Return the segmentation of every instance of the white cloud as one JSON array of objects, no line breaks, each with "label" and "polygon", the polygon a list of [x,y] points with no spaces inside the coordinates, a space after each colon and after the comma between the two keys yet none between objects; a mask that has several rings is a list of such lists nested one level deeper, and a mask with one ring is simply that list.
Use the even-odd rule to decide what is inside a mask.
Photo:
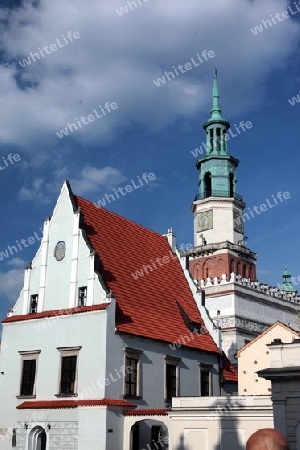
[{"label": "white cloud", "polygon": [[104,186],[105,188],[110,189],[117,186],[127,178],[117,169],[109,166],[104,168],[100,169],[93,167],[87,167],[83,168],[81,173],[78,178],[74,178],[71,182],[72,188],[76,194],[83,195],[88,192],[92,192],[98,190],[102,190]]},{"label": "white cloud", "polygon": [[40,178],[36,178],[32,183],[32,184],[31,188],[23,186],[20,191],[19,194],[19,199],[22,201],[33,201],[31,200],[37,201],[41,201],[44,197],[42,189],[41,189],[44,182],[44,180]]},{"label": "white cloud", "polygon": [[88,166],[83,168],[79,173],[65,167],[55,170],[52,177],[51,182],[47,182],[42,178],[37,178],[33,180],[30,186],[23,186],[19,192],[19,201],[31,201],[39,204],[44,203],[50,203],[50,201],[55,200],[60,190],[63,183],[66,179],[70,179],[71,187],[75,194],[80,195],[105,189],[112,189],[127,179],[119,170],[113,167],[109,166],[100,169],[90,166]]},{"label": "white cloud", "polygon": [[16,267],[17,268],[22,268],[24,269],[26,264],[25,260],[24,260],[20,258],[16,257],[17,258],[13,258],[8,261],[7,260],[7,265]]},{"label": "white cloud", "polygon": [[[0,121],[0,143],[25,145],[32,152],[45,152],[58,145],[63,145],[61,141],[97,142],[103,145],[119,136],[118,132],[138,123],[151,130],[155,130],[172,122],[179,117],[185,118],[194,117],[209,108],[212,72],[214,65],[219,68],[223,98],[230,95],[230,114],[243,114],[264,101],[264,85],[270,72],[283,65],[298,44],[299,23],[288,18],[256,36],[251,33],[250,29],[277,12],[285,11],[288,0],[267,0],[263,2],[243,0],[216,0],[212,2],[189,1],[175,7],[169,2],[151,0],[121,17],[116,13],[116,9],[125,4],[125,0],[84,0],[52,0],[34,8],[28,0],[24,7],[16,9],[7,17],[8,25],[2,25],[2,46],[8,62],[0,67],[0,87],[1,107],[5,112]],[[117,110],[60,140],[55,133],[79,117],[88,115],[106,101],[117,102],[119,106]],[[154,85],[153,80],[172,69],[173,65],[184,64],[203,50],[214,50],[216,57],[158,88]],[[17,62],[46,45],[48,46],[70,30],[78,31],[82,37],[23,69]],[[39,143],[47,136],[47,147],[41,149]],[[30,196],[30,192],[23,191],[23,197]],[[241,79],[247,79],[247,83],[242,83]]]},{"label": "white cloud", "polygon": [[12,269],[7,272],[0,272],[0,295],[4,295],[8,299],[13,302],[15,302],[19,296],[19,294],[22,288],[24,275],[24,269]]}]

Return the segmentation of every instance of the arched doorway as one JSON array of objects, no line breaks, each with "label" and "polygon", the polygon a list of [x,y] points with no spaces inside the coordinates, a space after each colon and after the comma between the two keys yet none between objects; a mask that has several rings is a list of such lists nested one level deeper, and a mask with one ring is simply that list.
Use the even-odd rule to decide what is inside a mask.
[{"label": "arched doorway", "polygon": [[132,427],[131,430],[131,441],[130,450],[140,450],[144,449],[151,450],[169,450],[169,439],[168,430],[166,426],[163,422],[152,419],[147,419],[136,422]]},{"label": "arched doorway", "polygon": [[46,450],[47,444],[47,436],[45,430],[41,426],[37,426],[32,429],[29,434],[28,445],[28,450]]}]

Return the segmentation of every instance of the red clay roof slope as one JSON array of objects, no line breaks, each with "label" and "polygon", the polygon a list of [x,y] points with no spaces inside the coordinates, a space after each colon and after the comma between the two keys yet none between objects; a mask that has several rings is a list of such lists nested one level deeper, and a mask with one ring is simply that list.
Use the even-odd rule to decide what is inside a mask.
[{"label": "red clay roof slope", "polygon": [[153,415],[167,416],[168,414],[171,410],[169,409],[138,409],[134,410],[129,410],[124,413],[125,416],[155,416]]},{"label": "red clay roof slope", "polygon": [[104,399],[94,400],[71,400],[56,400],[26,401],[22,403],[15,408],[20,409],[53,409],[72,408],[76,408],[80,406],[111,406],[132,407],[136,407],[136,405],[132,403],[128,402],[124,400]]},{"label": "red clay roof slope", "polygon": [[225,381],[229,381],[238,382],[238,374],[236,370],[224,352],[222,352],[222,374],[224,378]]},{"label": "red clay roof slope", "polygon": [[40,319],[52,317],[58,317],[64,315],[70,315],[99,310],[105,310],[109,306],[108,302],[107,304],[94,305],[60,310],[53,310],[45,311],[28,315],[18,315],[9,317],[3,320],[2,323],[16,322],[21,321],[27,320]]},{"label": "red clay roof slope", "polygon": [[[100,272],[106,285],[113,293],[117,301],[117,314],[116,321],[117,329],[121,332],[137,335],[170,343],[178,342],[182,336],[191,336],[186,319],[204,326],[202,319],[178,260],[172,253],[167,238],[81,198],[76,196],[75,200],[84,215],[84,228],[88,239],[92,247],[98,254],[100,261]],[[184,345],[190,347],[211,352],[220,353],[211,336],[207,333],[195,335]],[[143,274],[135,279],[133,275],[142,270]]]}]

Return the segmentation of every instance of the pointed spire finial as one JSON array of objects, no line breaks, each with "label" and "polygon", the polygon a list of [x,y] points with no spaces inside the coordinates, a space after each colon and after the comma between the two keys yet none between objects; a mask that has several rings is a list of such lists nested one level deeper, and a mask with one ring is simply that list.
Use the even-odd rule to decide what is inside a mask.
[{"label": "pointed spire finial", "polygon": [[213,95],[212,93],[213,101],[213,106],[211,110],[211,118],[215,120],[222,120],[221,114],[221,110],[219,102],[219,93],[217,79],[217,70],[215,67],[214,71],[215,74],[213,82]]}]

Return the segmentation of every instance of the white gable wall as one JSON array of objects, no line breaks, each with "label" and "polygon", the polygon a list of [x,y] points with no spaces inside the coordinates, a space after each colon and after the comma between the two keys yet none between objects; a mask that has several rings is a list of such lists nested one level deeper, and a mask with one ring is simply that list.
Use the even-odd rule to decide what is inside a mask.
[{"label": "white gable wall", "polygon": [[[97,304],[105,302],[106,293],[94,272],[94,254],[84,238],[82,231],[79,227],[80,213],[74,212],[67,185],[64,184],[51,220],[45,219],[43,238],[36,255],[31,264],[32,268],[25,271],[24,286],[19,299],[13,310],[13,315],[29,313],[30,295],[39,294],[38,312],[50,310],[78,307],[78,287],[88,286],[87,305]],[[60,241],[64,241],[66,245],[66,252],[63,260],[57,261],[54,256],[55,246]]]}]

